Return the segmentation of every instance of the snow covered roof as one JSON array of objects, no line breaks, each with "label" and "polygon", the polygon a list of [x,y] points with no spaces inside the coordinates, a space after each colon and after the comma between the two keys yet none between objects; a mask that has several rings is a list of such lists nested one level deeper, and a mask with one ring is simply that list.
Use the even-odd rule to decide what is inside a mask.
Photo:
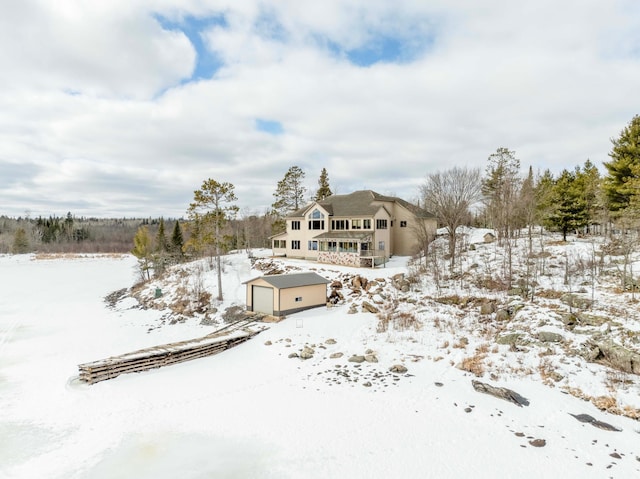
[{"label": "snow covered roof", "polygon": [[254,281],[257,279],[261,279],[278,289],[284,289],[303,286],[307,286],[321,284],[328,284],[330,281],[314,272],[307,272],[303,273],[291,273],[275,275],[269,275],[251,279],[242,284],[246,284]]}]

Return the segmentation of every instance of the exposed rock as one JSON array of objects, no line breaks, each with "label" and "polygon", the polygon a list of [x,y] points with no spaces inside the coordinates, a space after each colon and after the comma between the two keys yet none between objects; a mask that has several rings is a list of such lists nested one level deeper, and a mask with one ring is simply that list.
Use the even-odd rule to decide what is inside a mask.
[{"label": "exposed rock", "polygon": [[511,333],[500,336],[496,338],[496,343],[503,345],[525,345],[529,343],[524,338],[524,333]]},{"label": "exposed rock", "polygon": [[300,356],[295,352],[293,352],[288,355],[288,358],[297,358]]},{"label": "exposed rock", "polygon": [[354,355],[347,360],[350,362],[358,363],[362,363],[365,361],[365,357],[361,355]]},{"label": "exposed rock", "polygon": [[344,355],[343,354],[342,352],[335,352],[330,355],[330,359],[335,359],[340,358]]},{"label": "exposed rock", "polygon": [[379,313],[379,310],[375,306],[370,303],[366,301],[365,300],[362,304],[362,309],[371,313],[375,314]]},{"label": "exposed rock", "polygon": [[365,387],[371,387],[372,385],[372,383],[368,381],[366,383],[365,381],[362,385]]},{"label": "exposed rock", "polygon": [[335,280],[330,284],[330,288],[333,290],[341,289],[343,288],[343,284],[339,280]]},{"label": "exposed rock", "polygon": [[301,352],[299,356],[302,359],[308,359],[312,358],[315,352],[311,347],[305,346]]},{"label": "exposed rock", "polygon": [[562,321],[565,326],[572,326],[580,322],[578,317],[576,314],[572,313],[567,313],[562,316]]},{"label": "exposed rock", "polygon": [[615,369],[625,372],[635,374],[640,374],[640,354],[636,352],[614,343],[611,341],[597,343],[591,342],[586,343],[586,348],[583,352],[583,356],[589,361],[603,363]]},{"label": "exposed rock", "polygon": [[564,341],[564,337],[560,334],[552,332],[546,331],[539,331],[537,334],[537,339],[542,342],[562,342]]},{"label": "exposed rock", "polygon": [[570,293],[565,293],[560,297],[560,301],[569,306],[575,308],[583,310],[589,309],[592,305],[592,301],[590,299],[582,297],[578,295]]},{"label": "exposed rock", "polygon": [[351,304],[349,309],[347,313],[348,314],[355,314],[359,311],[357,311],[357,306],[355,304]]},{"label": "exposed rock", "polygon": [[392,284],[395,288],[403,292],[408,292],[410,289],[410,283],[405,277],[404,273],[398,273],[391,278]]},{"label": "exposed rock", "polygon": [[534,447],[542,447],[546,446],[546,440],[542,439],[536,439],[529,441],[529,444]]},{"label": "exposed rock", "polygon": [[378,359],[376,355],[374,354],[366,354],[365,357],[365,361],[368,362],[373,363],[377,363],[378,361]]},{"label": "exposed rock", "polygon": [[331,338],[330,338],[325,341],[325,344],[329,345],[333,345],[337,343],[335,339]]},{"label": "exposed rock", "polygon": [[497,311],[496,312],[495,317],[495,321],[502,322],[508,321],[512,318],[511,317],[506,309],[501,309]]},{"label": "exposed rock", "polygon": [[475,390],[482,393],[488,394],[513,403],[520,407],[529,405],[529,400],[512,390],[506,388],[493,386],[476,380],[472,380],[472,384]]},{"label": "exposed rock", "polygon": [[621,430],[607,423],[596,420],[595,418],[587,414],[580,414],[576,415],[568,413],[579,421],[584,423],[588,423],[596,427],[604,430],[620,432]]},{"label": "exposed rock", "polygon": [[408,370],[404,365],[400,364],[396,364],[392,366],[389,369],[390,372],[400,374],[406,373]]},{"label": "exposed rock", "polygon": [[488,301],[484,301],[480,306],[480,314],[483,315],[487,315],[496,312],[496,306],[495,302]]},{"label": "exposed rock", "polygon": [[269,340],[265,342],[264,345],[268,346],[272,345],[272,342]]}]

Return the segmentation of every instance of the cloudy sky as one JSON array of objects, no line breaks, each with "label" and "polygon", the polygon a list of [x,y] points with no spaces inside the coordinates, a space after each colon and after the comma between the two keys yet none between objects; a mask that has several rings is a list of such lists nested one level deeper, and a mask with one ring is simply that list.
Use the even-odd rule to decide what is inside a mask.
[{"label": "cloudy sky", "polygon": [[457,165],[485,168],[488,156],[502,146],[515,151],[524,168],[562,170],[591,160],[602,169],[614,138],[640,110],[640,3],[636,0],[485,0],[279,0],[24,0],[3,2],[0,33],[0,215],[63,215],[70,211],[77,216],[183,216],[195,190],[208,178],[234,184],[241,212],[262,214],[272,202],[276,184],[293,164],[305,170],[308,192],[314,194],[321,169],[327,168],[332,189],[339,194],[366,188],[412,200],[427,174]]}]

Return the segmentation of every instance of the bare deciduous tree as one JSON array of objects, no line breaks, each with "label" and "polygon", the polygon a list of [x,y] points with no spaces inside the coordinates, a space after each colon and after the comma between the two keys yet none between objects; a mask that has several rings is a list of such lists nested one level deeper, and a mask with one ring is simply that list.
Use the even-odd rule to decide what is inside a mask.
[{"label": "bare deciduous tree", "polygon": [[425,208],[436,216],[440,224],[446,228],[449,238],[450,269],[453,269],[455,263],[456,235],[456,229],[470,219],[470,208],[481,198],[481,184],[480,180],[481,174],[479,168],[467,168],[455,167],[445,171],[429,174],[420,188],[421,194]]}]

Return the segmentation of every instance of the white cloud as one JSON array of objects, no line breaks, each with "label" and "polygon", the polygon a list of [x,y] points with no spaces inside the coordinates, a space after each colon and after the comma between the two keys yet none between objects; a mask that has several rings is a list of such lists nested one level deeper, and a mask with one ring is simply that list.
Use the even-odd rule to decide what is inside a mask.
[{"label": "white cloud", "polygon": [[[262,212],[272,201],[276,183],[293,164],[305,168],[311,194],[323,166],[340,193],[363,187],[413,197],[427,172],[462,164],[484,167],[487,157],[501,145],[516,151],[524,167],[570,169],[589,158],[597,164],[607,159],[610,141],[638,111],[634,102],[640,70],[639,11],[630,2],[540,2],[524,5],[507,2],[368,2],[329,1],[303,5],[299,2],[161,1],[151,11],[145,2],[123,2],[17,2],[0,21],[0,82],[0,172],[16,173],[15,164],[33,165],[19,177],[30,189],[0,189],[0,213],[21,214],[27,208],[36,211],[49,201],[63,214],[70,209],[63,205],[86,194],[85,210],[72,212],[86,215],[127,214],[177,216],[185,211],[194,190],[208,177],[235,183],[240,206]],[[350,63],[346,56],[321,41],[333,42],[345,50],[364,46],[378,34],[411,36],[434,35],[433,43],[410,63],[378,63],[366,69]],[[214,26],[200,33],[225,64],[212,79],[180,84],[193,70],[196,52],[182,32],[163,30],[154,14],[173,18],[224,15],[226,26]],[[256,130],[257,117],[280,122],[285,132],[274,136]]]}]

